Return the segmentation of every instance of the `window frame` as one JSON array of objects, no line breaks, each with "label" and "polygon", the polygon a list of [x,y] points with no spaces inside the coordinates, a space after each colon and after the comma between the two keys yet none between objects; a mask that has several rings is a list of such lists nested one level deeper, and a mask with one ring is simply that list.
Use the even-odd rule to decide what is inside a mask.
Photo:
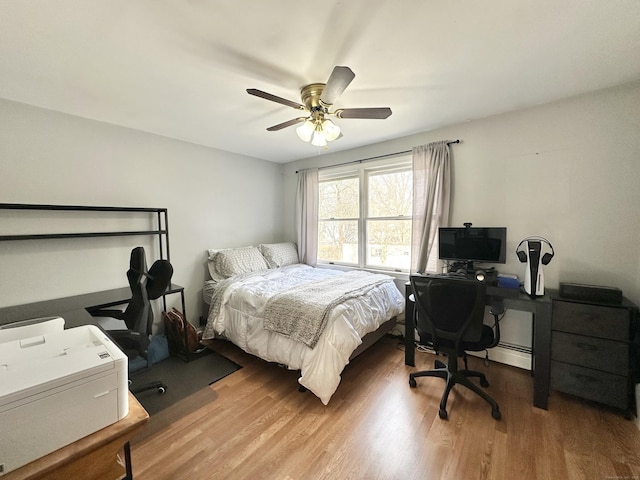
[{"label": "window frame", "polygon": [[[386,158],[357,165],[352,164],[322,169],[319,173],[319,183],[358,177],[359,205],[359,218],[339,219],[343,221],[350,221],[357,220],[358,230],[358,264],[338,261],[329,261],[320,258],[320,240],[318,240],[318,264],[385,272],[386,273],[409,274],[410,268],[388,267],[377,265],[371,265],[367,263],[367,256],[368,234],[367,228],[369,220],[406,220],[408,215],[376,217],[369,217],[369,179],[372,175],[386,172],[391,173],[401,171],[408,171],[412,173],[412,162],[411,153]],[[333,219],[318,217],[318,232],[320,232],[320,222]],[[412,213],[407,219],[412,221]],[[411,247],[411,238],[408,246]]]},{"label": "window frame", "polygon": [[[318,183],[328,182],[332,181],[341,180],[358,179],[358,184],[359,206],[358,217],[322,218],[318,213],[318,237],[321,231],[320,225],[322,221],[345,222],[356,222],[358,233],[358,246],[357,250],[358,254],[358,263],[339,262],[320,259],[320,238],[318,238],[318,252],[317,253],[318,263],[326,265],[338,265],[348,267],[359,267],[361,255],[360,248],[361,217],[362,213],[361,188],[361,179],[358,170],[351,169],[338,172],[327,172],[325,175],[319,174]],[[320,199],[318,199],[318,204],[320,208]]]}]

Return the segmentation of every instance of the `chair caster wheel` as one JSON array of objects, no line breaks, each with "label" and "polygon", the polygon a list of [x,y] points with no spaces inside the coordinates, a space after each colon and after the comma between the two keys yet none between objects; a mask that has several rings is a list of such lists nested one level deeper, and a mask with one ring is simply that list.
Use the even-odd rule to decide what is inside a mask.
[{"label": "chair caster wheel", "polygon": [[493,418],[497,420],[500,420],[501,418],[501,411],[500,413],[499,409],[492,409],[492,413],[491,413]]},{"label": "chair caster wheel", "polygon": [[481,379],[480,381],[480,385],[484,388],[490,387],[489,386],[489,382],[485,379]]},{"label": "chair caster wheel", "polygon": [[413,378],[409,378],[409,385],[411,388],[415,388],[417,387],[417,383],[415,379]]},{"label": "chair caster wheel", "polygon": [[440,419],[445,420],[449,419],[448,418],[448,415],[446,410],[443,409],[439,409],[439,415]]}]

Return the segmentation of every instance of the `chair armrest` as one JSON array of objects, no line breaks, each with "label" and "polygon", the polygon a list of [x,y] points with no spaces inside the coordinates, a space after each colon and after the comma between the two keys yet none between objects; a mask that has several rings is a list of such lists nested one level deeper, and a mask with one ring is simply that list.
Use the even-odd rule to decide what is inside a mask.
[{"label": "chair armrest", "polygon": [[92,310],[88,313],[93,317],[108,317],[115,318],[121,320],[123,319],[124,312],[122,310],[112,309],[101,309],[97,310]]}]

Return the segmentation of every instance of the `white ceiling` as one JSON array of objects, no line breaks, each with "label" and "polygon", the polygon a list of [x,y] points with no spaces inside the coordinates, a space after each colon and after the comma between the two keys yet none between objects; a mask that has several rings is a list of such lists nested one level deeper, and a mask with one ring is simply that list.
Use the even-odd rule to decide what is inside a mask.
[{"label": "white ceiling", "polygon": [[274,133],[265,128],[299,116],[294,109],[246,94],[246,88],[256,88],[300,103],[299,90],[306,83],[325,82],[335,65],[348,65],[357,76],[334,106],[346,108],[390,106],[394,114],[386,120],[337,119],[345,136],[330,144],[329,152],[353,148],[640,79],[640,0],[326,0],[319,2],[303,0],[0,0],[0,97],[276,162],[286,162],[315,155],[323,151],[297,139],[294,126]]}]

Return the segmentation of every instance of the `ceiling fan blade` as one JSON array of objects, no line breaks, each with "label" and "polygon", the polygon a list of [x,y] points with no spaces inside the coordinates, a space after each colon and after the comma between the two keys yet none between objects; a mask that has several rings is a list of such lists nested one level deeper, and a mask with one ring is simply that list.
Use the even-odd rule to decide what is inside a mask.
[{"label": "ceiling fan blade", "polygon": [[267,131],[277,131],[304,121],[307,120],[307,117],[299,117],[294,119],[293,119],[271,127],[267,128]]},{"label": "ceiling fan blade", "polygon": [[344,91],[354,78],[355,76],[354,72],[349,67],[343,66],[335,66],[322,92],[320,99],[325,105],[332,105]]},{"label": "ceiling fan blade", "polygon": [[381,107],[379,108],[356,108],[338,109],[334,114],[339,118],[346,118],[369,119],[386,119],[393,113],[389,107]]},{"label": "ceiling fan blade", "polygon": [[268,100],[288,106],[297,109],[305,110],[305,106],[301,104],[279,97],[257,89],[247,89],[246,92],[252,95]]}]

